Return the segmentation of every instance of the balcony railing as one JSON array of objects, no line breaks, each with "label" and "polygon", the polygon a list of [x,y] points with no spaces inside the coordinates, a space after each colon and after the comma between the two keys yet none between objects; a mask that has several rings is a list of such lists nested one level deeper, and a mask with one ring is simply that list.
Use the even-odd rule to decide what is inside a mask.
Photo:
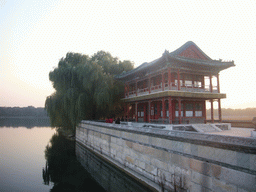
[{"label": "balcony railing", "polygon": [[[138,96],[159,92],[171,90],[176,91],[178,90],[178,84],[176,83],[171,83],[170,86],[166,82],[164,85],[164,91],[162,88],[162,82],[161,84],[152,86],[150,88],[150,93],[148,87],[144,88],[138,88],[137,91],[137,96]],[[211,90],[210,85],[200,86],[195,85],[191,84],[181,84],[180,87],[180,91],[193,92],[211,92]],[[131,97],[135,97],[136,95],[136,91],[134,90],[127,93],[126,92],[125,98]],[[212,93],[218,93],[217,86],[212,86]]]}]

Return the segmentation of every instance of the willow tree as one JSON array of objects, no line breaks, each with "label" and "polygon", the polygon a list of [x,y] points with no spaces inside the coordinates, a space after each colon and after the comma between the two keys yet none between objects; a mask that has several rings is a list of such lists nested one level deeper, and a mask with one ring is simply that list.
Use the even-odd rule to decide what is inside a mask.
[{"label": "willow tree", "polygon": [[122,110],[121,98],[123,93],[123,83],[114,80],[114,76],[123,72],[133,69],[133,64],[129,61],[121,61],[113,57],[108,53],[103,51],[99,51],[91,57],[77,53],[67,53],[65,58],[61,58],[58,64],[58,67],[49,73],[49,78],[53,85],[55,91],[52,95],[47,97],[45,104],[45,107],[50,117],[51,125],[59,128],[70,129],[74,132],[76,125],[83,119],[90,119],[94,120],[111,116],[119,115]]}]

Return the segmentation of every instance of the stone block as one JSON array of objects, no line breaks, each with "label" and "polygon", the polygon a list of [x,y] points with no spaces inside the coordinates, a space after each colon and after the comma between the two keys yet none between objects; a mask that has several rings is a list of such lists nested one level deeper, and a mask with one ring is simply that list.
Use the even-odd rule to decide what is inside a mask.
[{"label": "stone block", "polygon": [[118,145],[122,146],[121,145],[123,144],[123,140],[121,138],[117,138],[117,140],[116,140]]},{"label": "stone block", "polygon": [[139,134],[134,134],[133,138],[135,141],[144,143],[148,144],[149,142],[148,143],[149,137],[150,136]]},{"label": "stone block", "polygon": [[132,148],[133,150],[137,152],[142,153],[144,152],[144,146],[140,144],[137,143],[133,143]]},{"label": "stone block", "polygon": [[154,155],[154,151],[155,149],[151,147],[147,146],[144,146],[144,150],[143,153],[149,156],[153,156]]},{"label": "stone block", "polygon": [[105,134],[101,134],[101,139],[105,140],[106,141],[110,141],[110,136]]},{"label": "stone block", "polygon": [[239,152],[236,152],[237,166],[245,168],[250,169],[250,154],[243,153]]},{"label": "stone block", "polygon": [[153,166],[150,164],[146,163],[145,166],[145,171],[146,171],[151,174],[153,175],[157,175],[157,168]]},{"label": "stone block", "polygon": [[133,143],[129,141],[125,141],[125,143],[126,147],[131,148],[132,148],[133,144]]},{"label": "stone block", "polygon": [[190,159],[190,169],[199,173],[202,174],[210,176],[211,168],[210,164],[206,162],[194,159]]},{"label": "stone block", "polygon": [[164,161],[164,151],[163,151],[159,149],[154,149],[152,154],[151,155],[152,157],[162,161]]},{"label": "stone block", "polygon": [[172,145],[173,141],[171,140],[166,139],[162,139],[161,142],[161,147],[169,150],[172,150]]},{"label": "stone block", "polygon": [[223,181],[221,181],[217,179],[213,179],[213,185],[212,189],[213,191],[224,192],[232,192],[237,191],[237,187],[235,185],[231,185],[226,183]]},{"label": "stone block", "polygon": [[172,144],[172,150],[183,153],[183,142],[173,141]]},{"label": "stone block", "polygon": [[153,181],[154,181],[155,177],[156,176],[150,173],[145,170],[142,170],[142,175],[143,175],[147,178]]},{"label": "stone block", "polygon": [[126,161],[131,164],[134,164],[135,160],[131,157],[130,156],[126,156],[125,158],[125,162]]},{"label": "stone block", "polygon": [[249,191],[239,188],[238,187],[237,192],[249,192]]},{"label": "stone block", "polygon": [[180,154],[180,162],[178,164],[181,168],[188,169],[190,168],[190,158],[189,157],[181,156]]},{"label": "stone block", "polygon": [[121,137],[124,138],[131,140],[134,140],[133,135],[133,133],[128,132],[124,132],[123,130],[122,135]]},{"label": "stone block", "polygon": [[151,165],[152,165],[160,169],[167,170],[168,170],[168,164],[157,159],[153,158],[151,160]]},{"label": "stone block", "polygon": [[131,149],[129,148],[124,148],[123,151],[124,155],[126,155],[130,156],[131,154]]},{"label": "stone block", "polygon": [[170,162],[175,165],[177,166],[180,165],[181,157],[180,155],[176,154],[170,154],[170,157],[171,161]]},{"label": "stone block", "polygon": [[231,168],[222,167],[221,175],[220,176],[220,180],[232,185],[234,185],[240,188],[250,191],[256,191],[256,175],[254,175],[236,170],[230,169]]},{"label": "stone block", "polygon": [[149,144],[154,146],[161,147],[162,145],[162,139],[160,138],[154,137],[150,137],[149,140]]},{"label": "stone block", "polygon": [[139,160],[138,165],[141,169],[145,170],[146,164],[145,162],[141,161],[140,162]]},{"label": "stone block", "polygon": [[144,155],[141,156],[141,159],[146,163],[150,163],[150,158],[151,160],[150,156],[144,154]]},{"label": "stone block", "polygon": [[208,188],[202,186],[202,185],[192,182],[188,184],[190,185],[190,191],[193,192],[212,192],[212,190]]},{"label": "stone block", "polygon": [[250,169],[256,171],[256,155],[254,154],[250,154]]},{"label": "stone block", "polygon": [[223,158],[223,162],[224,162],[231,165],[237,165],[237,152],[236,151],[226,150],[225,149],[225,153],[226,155],[224,160]]},{"label": "stone block", "polygon": [[192,182],[196,183],[208,189],[212,189],[213,184],[212,182],[212,178],[208,176],[201,174],[195,171],[192,171]]},{"label": "stone block", "polygon": [[172,174],[176,173],[175,172],[175,165],[171,163],[169,163],[168,166],[168,172],[170,172]]},{"label": "stone block", "polygon": [[194,144],[191,144],[191,155],[198,156],[198,146]]},{"label": "stone block", "polygon": [[117,143],[116,138],[117,137],[111,137],[111,143]]},{"label": "stone block", "polygon": [[211,168],[211,176],[217,179],[220,179],[222,168],[221,166],[213,164],[210,164]]},{"label": "stone block", "polygon": [[183,146],[183,152],[186,154],[190,154],[191,152],[191,144],[189,143],[185,143],[184,141]]}]

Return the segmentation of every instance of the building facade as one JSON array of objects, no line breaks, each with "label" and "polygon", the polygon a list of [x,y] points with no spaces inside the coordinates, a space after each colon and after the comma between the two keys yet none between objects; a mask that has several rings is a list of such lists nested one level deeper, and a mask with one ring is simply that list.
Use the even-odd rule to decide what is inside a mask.
[{"label": "building facade", "polygon": [[221,121],[221,99],[226,98],[226,94],[220,92],[219,72],[230,67],[235,66],[233,61],[225,62],[221,60],[213,60],[209,57],[194,43],[190,41],[171,53],[167,51],[164,52],[161,57],[149,63],[144,63],[138,67],[128,72],[124,72],[115,78],[122,81],[125,83],[124,97],[123,100],[125,104],[124,110],[124,114],[127,121],[179,124],[186,123],[206,123],[206,102],[210,102],[211,114],[211,121],[214,122],[213,106],[213,102],[217,101],[218,105],[218,109],[219,121]]}]

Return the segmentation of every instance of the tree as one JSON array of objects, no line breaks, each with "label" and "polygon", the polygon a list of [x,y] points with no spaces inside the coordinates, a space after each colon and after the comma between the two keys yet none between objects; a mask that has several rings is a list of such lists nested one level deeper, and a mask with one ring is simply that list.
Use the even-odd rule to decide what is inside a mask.
[{"label": "tree", "polygon": [[99,51],[91,57],[77,53],[67,53],[65,58],[61,58],[58,64],[58,67],[49,73],[49,78],[52,83],[55,90],[55,93],[47,97],[45,104],[46,109],[50,118],[51,125],[55,127],[66,129],[70,129],[74,132],[77,124],[83,119],[91,119],[93,120],[117,115],[121,113],[122,109],[122,104],[120,100],[123,94],[124,87],[123,83],[115,80],[114,76],[123,72],[133,69],[133,63],[129,61],[121,61],[111,56],[111,54],[103,51]]}]

